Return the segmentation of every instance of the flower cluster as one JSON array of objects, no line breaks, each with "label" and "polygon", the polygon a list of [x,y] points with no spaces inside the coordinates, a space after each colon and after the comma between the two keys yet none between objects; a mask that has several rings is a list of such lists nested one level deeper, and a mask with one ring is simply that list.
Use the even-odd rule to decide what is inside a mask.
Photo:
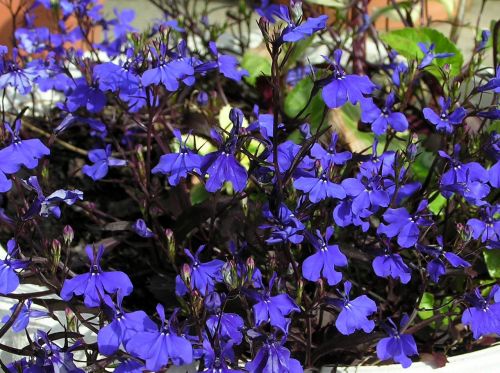
[{"label": "flower cluster", "polygon": [[[394,49],[373,59],[368,69],[349,45],[357,45],[371,26],[369,14],[364,15],[365,24],[353,35],[351,25],[342,37],[354,39],[340,42],[313,66],[303,50],[338,34],[334,21],[293,0],[289,6],[262,1],[256,9],[266,57],[248,49],[249,39],[241,27],[255,12],[242,4],[236,26],[211,24],[207,10],[183,8],[176,2],[159,2],[165,17],[143,33],[132,27],[133,11],[115,11],[112,19],[105,18],[98,0],[35,0],[26,14],[25,27],[14,30],[15,48],[0,47],[0,87],[3,91],[0,132],[0,240],[7,248],[0,258],[0,296],[18,300],[1,320],[0,339],[9,330],[26,335],[26,347],[0,346],[13,355],[7,371],[79,372],[108,368],[120,372],[160,371],[171,366],[189,365],[203,372],[297,373],[320,364],[347,364],[379,360],[396,362],[407,368],[419,354],[475,341],[486,336],[500,337],[500,295],[497,282],[500,241],[500,137],[495,130],[499,119],[500,66],[490,76],[481,71],[490,34],[484,32],[466,65],[460,53],[444,35],[426,28],[404,30],[378,50]],[[32,12],[53,11],[58,27],[38,27]],[[37,318],[53,319],[61,330],[31,330]],[[36,104],[38,92],[51,94],[50,109]],[[223,41],[228,32],[240,34],[233,48]],[[396,42],[413,31],[424,40],[408,37],[403,48]],[[43,286],[36,291],[26,290],[25,283]],[[92,36],[98,27],[103,31],[100,41]]]}]

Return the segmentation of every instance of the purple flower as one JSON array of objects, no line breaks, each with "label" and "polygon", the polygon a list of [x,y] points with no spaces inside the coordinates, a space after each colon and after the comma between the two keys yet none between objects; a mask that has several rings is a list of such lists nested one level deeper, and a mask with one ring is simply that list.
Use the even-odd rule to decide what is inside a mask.
[{"label": "purple flower", "polygon": [[84,165],[82,169],[83,173],[91,178],[95,181],[99,180],[105,177],[109,171],[109,167],[119,167],[127,165],[127,161],[115,158],[111,156],[112,152],[111,145],[107,144],[105,149],[96,149],[89,151],[88,157],[90,161],[94,163],[93,165]]},{"label": "purple flower", "polygon": [[436,53],[434,52],[435,48],[435,44],[431,43],[430,45],[425,43],[419,42],[418,45],[420,49],[424,54],[424,56],[421,61],[421,62],[417,68],[422,69],[430,65],[434,59],[438,59],[450,57],[456,55],[453,53]]},{"label": "purple flower", "polygon": [[342,299],[329,299],[328,301],[341,309],[341,310],[336,320],[335,324],[340,333],[347,335],[353,334],[356,330],[361,329],[367,333],[369,333],[374,329],[375,325],[374,321],[367,318],[378,310],[374,301],[369,298],[365,295],[362,295],[352,300],[351,301],[349,296],[352,285],[350,281],[345,281],[344,286],[344,294],[342,295]]},{"label": "purple flower", "polygon": [[157,67],[145,71],[142,76],[142,83],[144,87],[151,85],[156,85],[163,84],[167,90],[173,92],[179,90],[179,82],[194,75],[194,68],[186,60],[173,60],[169,62],[160,62]]},{"label": "purple flower", "polygon": [[372,212],[368,210],[358,211],[355,213],[353,210],[353,199],[351,196],[347,196],[344,200],[337,204],[333,212],[333,217],[336,224],[341,227],[346,227],[350,225],[354,225],[362,228],[362,231],[365,232],[369,229],[369,223],[365,219],[372,215]]},{"label": "purple flower", "polygon": [[488,242],[499,242],[500,238],[500,221],[497,215],[500,211],[500,205],[497,205],[491,206],[486,206],[481,209],[478,218],[472,218],[467,221],[467,225],[472,232],[472,236],[475,240],[479,240],[483,243]]},{"label": "purple flower", "polygon": [[[221,272],[224,262],[218,259],[214,259],[208,262],[201,262],[199,256],[205,248],[205,245],[201,245],[193,256],[188,249],[183,250],[190,260],[189,268],[190,270],[189,274],[190,282],[190,290],[196,289],[203,295],[204,295],[214,290],[215,283],[223,281]],[[177,285],[176,293],[181,296],[188,292],[186,287],[179,274],[176,279],[178,287]]]},{"label": "purple flower", "polygon": [[[16,333],[18,333],[26,329],[28,325],[31,318],[40,318],[47,317],[50,315],[46,312],[31,309],[32,300],[28,298],[27,305],[23,304],[21,307],[21,311],[18,314],[12,326],[12,330]],[[2,323],[7,323],[18,306],[17,304],[10,308],[11,315],[6,315],[1,319]]]},{"label": "purple flower", "polygon": [[7,242],[7,253],[4,259],[0,259],[0,294],[9,294],[16,290],[20,283],[16,270],[26,268],[28,264],[27,262],[19,259],[15,259],[19,250],[19,249],[15,240],[12,239]]},{"label": "purple flower", "polygon": [[[117,306],[109,305],[113,312],[113,319],[109,324],[101,328],[98,333],[97,340],[99,351],[101,354],[108,355],[113,355],[123,343],[125,347],[129,341],[134,337],[137,332],[152,331],[156,330],[156,324],[152,321],[149,318],[144,311],[126,312],[122,309],[122,304],[123,297],[119,291],[117,298]],[[107,303],[110,303],[110,298],[106,297]]]},{"label": "purple flower", "polygon": [[137,219],[133,225],[132,226],[132,230],[140,236],[144,238],[149,238],[154,236],[154,233],[147,227],[146,222],[142,219]]},{"label": "purple flower", "polygon": [[441,109],[440,114],[438,114],[430,108],[424,108],[423,113],[426,120],[435,125],[437,130],[449,134],[453,133],[454,129],[454,126],[457,126],[461,124],[467,114],[466,110],[462,106],[456,109],[450,113],[449,111],[451,104],[451,98],[446,99],[443,97],[439,97],[438,102]]},{"label": "purple flower", "polygon": [[67,96],[67,100],[66,104],[69,112],[74,112],[81,107],[85,107],[89,112],[93,113],[97,113],[101,112],[104,107],[106,103],[106,96],[101,90],[96,87],[89,85],[83,78],[77,82],[77,84],[73,91]]},{"label": "purple flower", "polygon": [[[290,19],[289,15],[283,19],[288,22],[288,26],[283,30],[282,37],[283,42],[296,42],[311,36],[316,32],[322,30],[326,27],[326,23],[328,19],[328,15],[321,15],[318,17],[310,17],[304,22],[298,25],[293,24]],[[286,14],[288,14],[288,8],[282,7],[286,10]]]},{"label": "purple flower", "polygon": [[384,106],[380,109],[374,104],[372,100],[368,100],[366,99],[361,101],[361,106],[362,110],[361,117],[363,122],[370,124],[373,132],[378,136],[386,133],[388,127],[391,126],[396,132],[402,132],[408,129],[408,121],[403,113],[395,112],[392,111],[392,107],[395,102],[395,95],[391,92],[387,98]]},{"label": "purple flower", "polygon": [[476,52],[478,52],[486,48],[486,46],[489,40],[491,35],[491,31],[489,30],[482,30],[481,35],[481,40],[475,49]]},{"label": "purple flower", "polygon": [[175,129],[173,133],[180,145],[180,149],[179,153],[173,153],[162,155],[157,166],[152,169],[152,173],[160,173],[169,175],[168,180],[170,185],[177,186],[181,179],[186,178],[187,174],[193,172],[200,172],[203,157],[195,153],[187,147],[185,142],[183,141],[179,130]]},{"label": "purple flower", "polygon": [[327,79],[326,84],[323,88],[322,95],[325,104],[330,108],[336,108],[345,104],[348,100],[353,104],[355,104],[363,99],[365,95],[369,95],[374,91],[376,87],[367,76],[347,75],[341,66],[340,62],[342,51],[337,49],[334,53],[334,61],[329,61],[333,69],[333,75]]},{"label": "purple flower", "polygon": [[17,172],[22,165],[29,169],[37,167],[39,158],[50,154],[50,150],[38,139],[22,140],[19,135],[21,127],[21,121],[17,120],[13,129],[7,122],[5,125],[6,130],[11,134],[11,144],[0,150],[0,192],[1,190],[1,184],[6,185],[4,173],[9,174]]},{"label": "purple flower", "polygon": [[162,305],[158,304],[156,309],[161,321],[161,325],[159,330],[139,332],[135,334],[131,340],[126,345],[127,351],[147,361],[145,365],[147,370],[157,371],[164,366],[171,360],[174,365],[181,365],[190,364],[193,360],[193,352],[191,344],[186,338],[178,335],[173,327],[172,322],[175,317],[175,312],[167,323],[166,321],[164,309]]},{"label": "purple flower", "polygon": [[334,131],[331,136],[331,141],[327,149],[324,149],[320,144],[316,143],[312,146],[311,151],[311,156],[321,161],[322,167],[326,168],[330,165],[343,165],[352,158],[352,153],[348,151],[341,152],[337,152],[336,147],[338,140],[338,134]]},{"label": "purple flower", "polygon": [[245,369],[250,373],[303,373],[303,370],[298,360],[292,358],[289,350],[284,346],[285,338],[280,341],[274,338],[266,339],[266,340],[255,356],[253,360],[245,364]]},{"label": "purple flower", "polygon": [[422,200],[419,204],[416,213],[411,216],[405,208],[388,209],[383,215],[384,220],[387,224],[380,224],[377,230],[377,234],[385,234],[388,238],[397,237],[397,241],[400,246],[404,248],[408,248],[414,246],[418,240],[421,226],[427,227],[432,225],[432,221],[427,218],[428,214],[424,214],[428,204],[427,200]]},{"label": "purple flower", "polygon": [[296,179],[293,184],[296,189],[308,193],[309,199],[312,203],[316,203],[328,198],[333,198],[342,199],[346,197],[346,193],[341,185],[331,182],[329,176],[330,167],[328,166],[321,174],[319,177],[311,177],[303,176]]},{"label": "purple flower", "polygon": [[232,348],[233,344],[230,342],[225,343],[221,343],[222,346],[214,350],[208,338],[203,340],[203,357],[205,368],[203,371],[209,373],[244,373],[240,370],[235,370],[228,367],[227,359],[232,363],[234,363],[234,352]]},{"label": "purple flower", "polygon": [[380,360],[386,360],[391,359],[401,364],[404,369],[408,367],[413,363],[409,357],[410,356],[419,355],[413,335],[401,332],[409,322],[409,317],[405,314],[401,320],[399,329],[389,317],[388,321],[390,325],[383,324],[383,327],[389,336],[380,340],[377,345],[377,355]]},{"label": "purple flower", "polygon": [[36,192],[37,196],[27,212],[22,216],[22,220],[27,220],[32,218],[36,215],[39,215],[43,217],[48,217],[51,215],[59,219],[61,215],[61,210],[59,206],[62,203],[71,206],[79,200],[83,200],[83,193],[79,190],[68,190],[58,189],[47,197],[43,193],[36,176],[31,176],[28,180],[28,185],[32,187]]},{"label": "purple flower", "polygon": [[304,277],[310,281],[317,281],[321,276],[325,277],[331,286],[338,284],[342,279],[342,274],[336,271],[336,267],[343,267],[347,266],[347,258],[340,250],[339,245],[327,245],[334,232],[333,227],[327,227],[324,239],[318,230],[316,233],[316,237],[308,233],[307,235],[308,239],[316,250],[316,253],[305,259],[302,265],[302,272]]},{"label": "purple flower", "polygon": [[460,194],[470,203],[480,206],[486,203],[483,199],[489,194],[490,189],[487,183],[490,178],[488,173],[483,166],[476,162],[470,162],[466,164],[462,164],[458,159],[460,147],[457,143],[454,148],[454,153],[452,158],[442,151],[438,151],[440,156],[448,160],[451,167],[442,175],[440,183],[440,190],[444,197],[449,198],[455,193]]},{"label": "purple flower", "polygon": [[270,293],[273,287],[276,277],[275,272],[269,282],[269,289],[265,289],[261,292],[249,291],[249,295],[258,302],[253,306],[253,312],[256,326],[269,322],[271,325],[280,329],[286,333],[287,331],[289,322],[286,318],[291,312],[300,312],[300,308],[296,304],[292,298],[287,294],[279,294],[275,296],[271,296]]},{"label": "purple flower", "polygon": [[114,26],[114,33],[116,38],[122,38],[126,37],[128,33],[137,31],[134,27],[130,25],[135,18],[135,11],[132,9],[123,9],[120,13],[118,9],[114,8],[113,11],[115,15],[116,19],[112,20],[108,24]]},{"label": "purple flower", "polygon": [[265,242],[269,244],[276,244],[288,241],[295,244],[302,242],[303,236],[301,233],[305,228],[303,224],[286,205],[282,204],[277,208],[277,213],[276,217],[267,205],[264,209],[264,217],[271,222],[268,224],[261,225],[260,228],[265,229],[271,229],[270,237]]},{"label": "purple flower", "polygon": [[84,373],[84,370],[77,368],[73,359],[73,355],[71,351],[82,342],[78,342],[70,348],[64,347],[63,349],[51,341],[48,335],[44,332],[39,330],[37,333],[37,337],[33,342],[35,349],[36,358],[34,362],[28,364],[29,368],[28,372],[56,372],[79,373]]},{"label": "purple flower", "polygon": [[367,210],[375,211],[380,207],[387,207],[390,202],[390,196],[384,187],[382,177],[376,176],[369,178],[362,176],[362,174],[358,174],[357,178],[349,178],[345,179],[340,183],[346,192],[347,196],[352,197],[352,212],[357,215],[361,213],[361,217],[365,217]]},{"label": "purple flower", "polygon": [[[32,90],[33,86],[33,82],[38,76],[38,69],[33,65],[22,68],[17,64],[18,55],[16,47],[12,51],[13,56],[11,61],[6,61],[4,66],[3,73],[0,77],[0,89],[6,89],[9,85],[17,89],[17,90],[22,96],[29,94]],[[0,58],[5,58],[5,57],[0,54]],[[0,65],[2,65],[1,61]]]},{"label": "purple flower", "polygon": [[496,73],[495,77],[489,80],[488,83],[478,87],[476,91],[481,92],[492,90],[496,93],[500,93],[500,67],[499,65],[496,69]]},{"label": "purple flower", "polygon": [[375,257],[372,263],[372,266],[376,275],[385,278],[390,277],[394,279],[400,278],[401,283],[405,284],[409,282],[411,278],[411,272],[410,268],[406,265],[401,256],[397,253],[392,252],[389,248],[385,248],[385,254]]},{"label": "purple flower", "polygon": [[131,294],[133,287],[129,277],[121,271],[105,272],[100,268],[100,260],[104,252],[104,246],[100,245],[96,257],[92,248],[89,244],[86,248],[86,252],[91,264],[89,272],[85,274],[77,275],[71,279],[66,279],[61,290],[60,296],[63,300],[68,301],[75,295],[84,295],[84,302],[87,307],[98,307],[107,294],[112,295],[118,291],[124,296]]},{"label": "purple flower", "polygon": [[243,114],[240,109],[232,108],[229,116],[233,126],[228,138],[224,143],[218,134],[212,134],[219,143],[220,149],[205,156],[202,163],[202,170],[208,177],[205,187],[207,191],[214,192],[220,189],[224,182],[230,182],[236,192],[240,192],[245,188],[248,177],[246,170],[238,161],[235,156],[237,139],[237,136],[243,122]]},{"label": "purple flower", "polygon": [[462,315],[462,324],[469,325],[473,333],[473,338],[477,339],[484,335],[493,334],[500,334],[500,303],[490,303],[498,290],[498,286],[494,286],[487,297],[485,299],[481,294],[479,288],[476,288],[472,294],[466,294],[465,299],[473,306],[465,309]]},{"label": "purple flower", "polygon": [[457,255],[451,252],[444,251],[443,246],[443,240],[442,236],[438,236],[436,240],[437,240],[438,246],[431,246],[417,245],[417,248],[422,252],[430,255],[433,259],[427,263],[427,271],[431,280],[438,284],[439,278],[446,273],[445,264],[443,260],[444,258],[449,264],[455,268],[460,267],[469,267],[472,265]]},{"label": "purple flower", "polygon": [[220,312],[216,315],[208,316],[206,323],[207,328],[211,331],[212,336],[219,335],[219,337],[225,341],[230,341],[238,346],[242,342],[243,338],[242,331],[244,327],[244,320],[237,314]]},{"label": "purple flower", "polygon": [[221,74],[228,78],[238,82],[245,76],[249,76],[249,72],[243,69],[238,69],[239,65],[237,58],[231,55],[219,54],[217,47],[215,42],[211,41],[209,45],[210,52],[217,57],[217,65]]}]

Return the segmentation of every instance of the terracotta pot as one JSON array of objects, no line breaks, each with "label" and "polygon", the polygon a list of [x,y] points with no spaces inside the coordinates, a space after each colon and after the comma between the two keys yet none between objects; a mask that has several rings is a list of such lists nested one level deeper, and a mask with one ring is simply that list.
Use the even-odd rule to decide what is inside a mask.
[{"label": "terracotta pot", "polygon": [[[454,4],[451,15],[449,14],[445,5],[439,0],[428,0],[426,15],[425,20],[431,19],[434,21],[442,21],[449,20],[450,18],[455,16],[459,0],[453,0]],[[378,18],[375,23],[375,27],[379,30],[404,28],[404,26],[395,10],[390,12],[386,13]],[[385,7],[391,4],[391,0],[368,0],[368,11],[371,16],[376,11]],[[335,19],[337,10],[334,8],[318,5],[312,5],[316,13],[329,15],[331,20]],[[289,0],[274,0],[275,3],[284,4],[289,4]],[[395,2],[400,2],[404,0],[398,0]]]},{"label": "terracotta pot", "polygon": [[[35,0],[9,0],[10,6],[6,5],[4,1],[0,1],[0,45],[6,45],[10,49],[14,44],[14,33],[16,29],[25,26],[25,21],[24,16],[26,12]],[[34,13],[35,17],[35,25],[38,27],[47,27],[53,32],[57,32],[58,28],[58,21],[61,15],[55,10],[46,9],[42,6],[38,6]],[[100,30],[94,28],[90,33],[89,40],[94,41],[100,37]],[[77,26],[77,22],[74,17],[70,17],[66,22],[66,27],[71,29]],[[85,42],[78,42],[71,46],[85,49]],[[99,1],[104,2],[104,0]]]}]

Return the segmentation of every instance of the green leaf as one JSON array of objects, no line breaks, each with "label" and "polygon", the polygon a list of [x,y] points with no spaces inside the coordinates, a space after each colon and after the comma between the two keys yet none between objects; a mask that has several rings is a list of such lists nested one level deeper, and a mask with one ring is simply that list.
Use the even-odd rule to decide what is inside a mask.
[{"label": "green leaf", "polygon": [[249,76],[244,78],[250,85],[254,86],[258,77],[263,75],[267,76],[271,76],[271,62],[270,57],[266,57],[258,54],[255,50],[248,50],[243,56],[241,63],[241,67],[245,69],[249,72]]},{"label": "green leaf", "polygon": [[495,278],[500,278],[500,250],[489,250],[487,249],[483,251],[483,253],[487,269],[490,276],[490,277]]},{"label": "green leaf", "polygon": [[425,320],[431,318],[434,314],[433,307],[434,309],[435,298],[433,294],[428,292],[424,292],[424,293],[421,300],[419,304],[419,309],[425,309],[427,310],[418,311],[418,316],[423,320]]},{"label": "green leaf", "polygon": [[388,33],[381,35],[381,39],[400,54],[410,60],[417,58],[420,62],[424,55],[418,46],[418,42],[422,42],[428,44],[435,43],[435,53],[455,53],[451,57],[436,59],[426,69],[440,79],[441,75],[437,67],[443,67],[447,62],[451,67],[450,75],[455,76],[459,74],[463,64],[463,56],[460,50],[445,36],[440,32],[434,29],[422,27],[423,28],[406,28],[392,31]]},{"label": "green leaf", "polygon": [[447,200],[443,195],[439,193],[439,195],[430,203],[428,207],[431,212],[436,215],[441,211]]},{"label": "green leaf", "polygon": [[411,166],[411,170],[416,179],[421,182],[424,182],[435,157],[434,153],[427,151],[423,151],[425,152],[420,153],[412,164]]},{"label": "green leaf", "polygon": [[[310,97],[314,84],[310,78],[305,78],[297,83],[297,84],[286,96],[284,102],[284,110],[286,115],[290,117],[295,117],[306,105]],[[320,95],[316,94],[312,99],[307,109],[304,111],[303,116],[308,118],[313,133],[318,127],[321,121],[325,107],[325,105]]]},{"label": "green leaf", "polygon": [[311,4],[315,4],[327,7],[337,8],[341,8],[346,7],[346,6],[348,2],[347,1],[331,0],[308,0],[307,2]]},{"label": "green leaf", "polygon": [[210,195],[206,190],[203,184],[200,183],[193,186],[190,191],[190,200],[192,205],[196,205],[201,203],[205,201],[209,196]]}]

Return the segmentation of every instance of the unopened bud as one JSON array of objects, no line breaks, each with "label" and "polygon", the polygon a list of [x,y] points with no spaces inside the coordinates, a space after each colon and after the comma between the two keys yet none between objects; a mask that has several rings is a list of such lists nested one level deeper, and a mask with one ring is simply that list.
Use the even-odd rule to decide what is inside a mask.
[{"label": "unopened bud", "polygon": [[302,0],[291,0],[290,3],[290,5],[293,17],[295,21],[298,21],[303,15],[302,4]]},{"label": "unopened bud", "polygon": [[255,262],[253,257],[249,257],[246,262],[247,270],[247,278],[249,282],[252,282],[253,275],[255,270]]},{"label": "unopened bud", "polygon": [[69,225],[66,225],[63,230],[63,237],[65,245],[68,246],[73,241],[74,237],[74,232],[73,228]]},{"label": "unopened bud", "polygon": [[222,269],[222,273],[224,281],[230,290],[233,290],[238,288],[238,278],[236,268],[234,261],[230,261],[226,263],[225,264]]},{"label": "unopened bud", "polygon": [[181,277],[188,288],[190,289],[191,279],[191,268],[188,263],[184,263],[181,273]]},{"label": "unopened bud", "polygon": [[167,228],[165,231],[165,236],[167,240],[168,250],[168,257],[171,263],[174,263],[175,259],[175,251],[176,253],[175,244],[175,240],[174,235],[172,230]]},{"label": "unopened bud", "polygon": [[301,278],[298,283],[297,291],[296,302],[299,306],[301,304],[304,288],[304,282]]}]

